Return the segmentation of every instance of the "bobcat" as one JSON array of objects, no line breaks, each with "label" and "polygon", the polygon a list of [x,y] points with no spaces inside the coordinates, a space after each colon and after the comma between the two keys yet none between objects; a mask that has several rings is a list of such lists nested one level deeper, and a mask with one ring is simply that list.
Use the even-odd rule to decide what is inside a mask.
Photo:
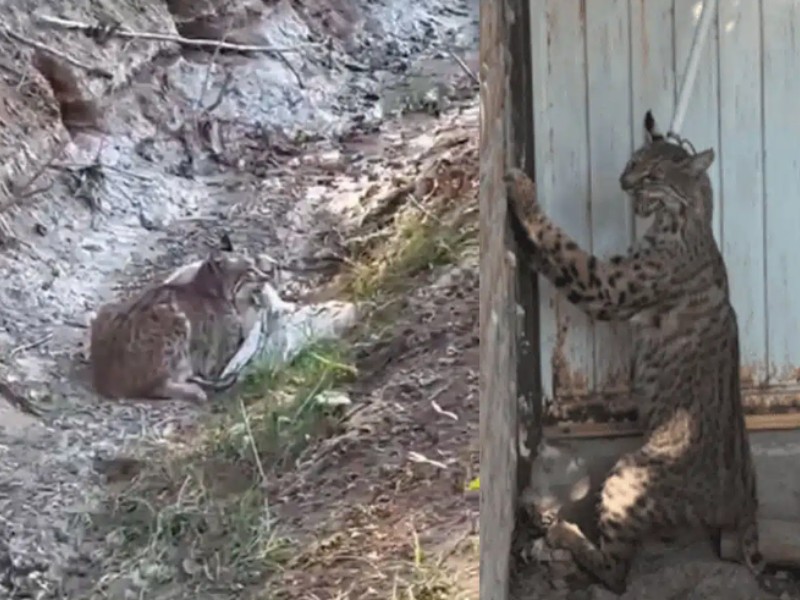
[{"label": "bobcat", "polygon": [[625,591],[629,565],[639,542],[647,535],[663,528],[690,525],[737,531],[746,564],[758,577],[764,562],[758,548],[756,479],[746,430],[740,391],[737,317],[730,301],[726,268],[712,232],[712,190],[707,171],[716,156],[712,148],[693,154],[659,134],[649,110],[645,119],[646,141],[632,156],[620,178],[621,188],[631,196],[636,215],[655,217],[650,227],[626,254],[603,260],[586,252],[544,214],[536,198],[535,184],[520,170],[511,170],[506,176],[507,197],[517,230],[523,229],[537,269],[574,303],[595,319],[633,323],[634,359],[632,391],[638,401],[640,423],[646,434],[642,448],[620,458],[605,479],[599,503],[599,545],[590,541],[576,525],[559,519],[548,528],[547,539],[552,546],[571,551],[576,561],[617,594]]},{"label": "bobcat", "polygon": [[203,387],[227,387],[236,381],[212,383],[242,343],[246,304],[241,298],[242,292],[268,280],[268,275],[258,267],[255,260],[243,255],[213,250],[193,273],[190,269],[166,282],[157,284],[127,300],[107,304],[101,307],[91,325],[90,348],[90,363],[94,388],[101,395],[111,398],[131,397],[155,399],[180,399],[203,402],[208,398]]}]

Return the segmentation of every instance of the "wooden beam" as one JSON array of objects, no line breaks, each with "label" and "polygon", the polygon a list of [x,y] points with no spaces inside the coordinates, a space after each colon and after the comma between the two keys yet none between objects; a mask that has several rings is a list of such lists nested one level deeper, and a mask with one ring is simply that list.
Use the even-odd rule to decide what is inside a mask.
[{"label": "wooden beam", "polygon": [[[517,392],[519,397],[523,398],[530,414],[530,420],[526,424],[526,445],[530,453],[528,458],[518,457],[518,487],[523,490],[527,485],[530,472],[530,461],[534,459],[542,433],[542,418],[543,408],[540,340],[538,275],[525,265],[531,264],[526,245],[513,243],[513,250],[516,256],[516,302],[523,309],[521,318],[517,322]],[[528,0],[506,0],[509,12],[515,16],[508,26],[510,81],[514,82],[509,91],[509,107],[508,121],[511,127],[507,155],[511,164],[522,169],[535,181],[536,177],[535,150],[534,146],[535,126],[533,112],[533,76],[531,46],[530,4]]]},{"label": "wooden beam", "polygon": [[507,54],[506,1],[481,2],[480,18],[481,112],[480,148],[480,333],[480,599],[507,600],[509,592],[510,550],[517,496],[517,456],[516,363],[513,257],[509,249],[504,181],[506,163],[508,72],[506,61]]},{"label": "wooden beam", "polygon": [[[536,447],[540,433],[541,412],[538,346],[538,315],[536,282],[527,269],[517,276],[515,246],[508,220],[503,179],[508,165],[522,166],[533,176],[533,140],[529,26],[526,0],[499,0],[495,2],[482,2],[480,16],[481,111],[480,152],[480,376],[481,495],[480,528],[480,596],[482,600],[508,600],[510,551],[515,521],[518,483],[529,475],[530,468],[518,469],[518,434],[517,393],[522,394],[531,408],[533,425],[529,428],[528,443]],[[525,308],[525,317],[520,320],[517,313],[518,304]]]},{"label": "wooden beam", "polygon": [[[633,423],[613,422],[611,423],[585,423],[563,424],[545,427],[543,434],[546,439],[612,438],[641,436],[643,432]],[[785,413],[787,414],[761,415],[749,415],[745,416],[747,431],[776,431],[800,429],[800,413]]]}]

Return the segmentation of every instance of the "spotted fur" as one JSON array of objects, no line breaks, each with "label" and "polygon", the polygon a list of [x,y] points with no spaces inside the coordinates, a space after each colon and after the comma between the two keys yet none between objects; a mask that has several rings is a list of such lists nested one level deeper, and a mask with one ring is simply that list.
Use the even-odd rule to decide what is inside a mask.
[{"label": "spotted fur", "polygon": [[634,153],[620,178],[621,187],[632,197],[636,215],[654,218],[650,227],[627,253],[604,260],[585,251],[545,215],[537,201],[534,183],[520,170],[512,170],[506,177],[509,205],[533,249],[535,267],[575,304],[597,320],[632,322],[634,345],[633,392],[637,398],[645,442],[641,448],[619,459],[605,480],[599,504],[599,544],[592,543],[575,524],[558,521],[548,531],[548,540],[555,546],[570,550],[577,561],[618,594],[625,590],[629,564],[641,539],[658,530],[686,525],[737,530],[746,562],[755,575],[761,572],[763,560],[758,550],[756,481],[744,419],[739,378],[739,345],[736,315],[730,301],[726,268],[711,229],[712,191],[707,172],[715,157],[712,149],[694,154],[660,136],[649,112],[645,124],[648,133],[646,143]]},{"label": "spotted fur", "polygon": [[106,304],[99,309],[91,327],[90,361],[94,388],[101,395],[112,398],[186,399],[201,402],[208,399],[203,387],[224,387],[234,382],[219,382],[218,376],[238,349],[243,339],[243,322],[248,303],[241,296],[269,278],[252,259],[243,255],[213,251],[194,272],[190,270],[169,282],[158,284],[127,300]]}]

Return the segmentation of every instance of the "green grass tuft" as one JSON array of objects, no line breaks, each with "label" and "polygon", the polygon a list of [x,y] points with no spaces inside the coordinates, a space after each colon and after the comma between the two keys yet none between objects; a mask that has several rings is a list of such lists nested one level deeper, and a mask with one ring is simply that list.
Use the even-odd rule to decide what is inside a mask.
[{"label": "green grass tuft", "polygon": [[319,396],[352,379],[356,374],[356,369],[351,365],[345,346],[340,343],[327,343],[316,345],[305,350],[290,364],[277,370],[267,369],[249,375],[242,388],[239,407],[243,406],[246,413],[246,420],[239,410],[232,411],[209,433],[209,453],[235,460],[250,462],[254,460],[253,447],[257,449],[260,461],[265,468],[284,467],[301,452],[308,442],[324,433],[336,410],[319,403]]}]

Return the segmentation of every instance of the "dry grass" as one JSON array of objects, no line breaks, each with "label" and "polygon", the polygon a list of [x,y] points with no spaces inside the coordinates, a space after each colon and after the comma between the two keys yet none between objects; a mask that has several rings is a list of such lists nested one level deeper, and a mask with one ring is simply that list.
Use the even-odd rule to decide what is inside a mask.
[{"label": "dry grass", "polygon": [[386,237],[378,243],[363,249],[355,247],[351,259],[351,267],[343,276],[340,282],[342,295],[358,300],[376,300],[404,292],[418,274],[438,266],[455,263],[465,250],[475,239],[474,231],[463,223],[463,214],[446,214],[434,215],[417,211],[410,207],[408,211],[398,214]]},{"label": "dry grass", "polygon": [[[393,589],[392,600],[478,600],[471,597],[473,590],[462,581],[466,573],[478,565],[478,535],[467,537],[452,550],[434,555],[427,555],[421,546],[416,532],[413,533],[414,557],[409,570],[410,576],[408,581],[398,580]],[[458,564],[463,561],[469,565],[466,569],[454,568],[454,564]]]}]

